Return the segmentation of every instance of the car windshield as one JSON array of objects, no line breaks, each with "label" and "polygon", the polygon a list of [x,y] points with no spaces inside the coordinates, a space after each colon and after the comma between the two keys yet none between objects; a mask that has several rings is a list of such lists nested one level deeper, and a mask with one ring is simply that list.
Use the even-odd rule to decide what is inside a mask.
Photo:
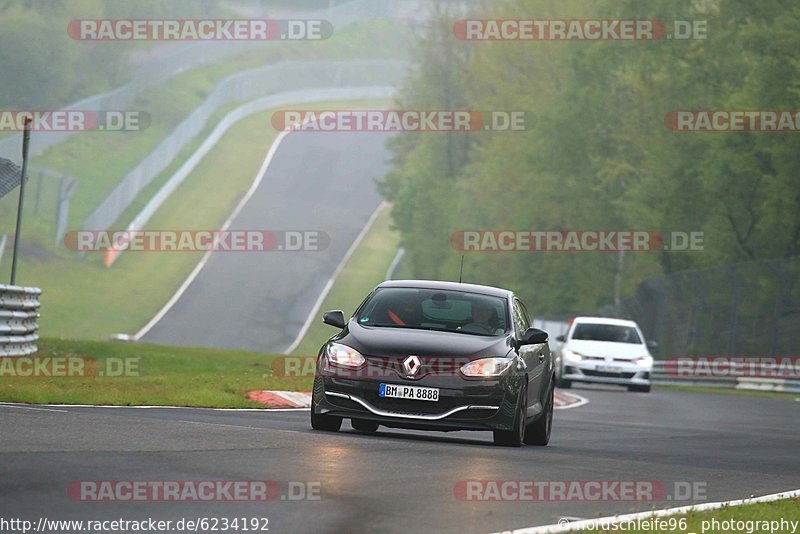
[{"label": "car windshield", "polygon": [[584,323],[576,325],[573,333],[571,339],[576,340],[585,340],[615,342],[637,344],[641,344],[640,338],[635,328],[630,326],[607,324],[596,324]]},{"label": "car windshield", "polygon": [[367,326],[420,329],[455,332],[473,335],[500,335],[508,330],[508,320],[506,310],[506,299],[468,292],[434,289],[404,288],[380,288],[360,308],[357,318],[359,324]]}]

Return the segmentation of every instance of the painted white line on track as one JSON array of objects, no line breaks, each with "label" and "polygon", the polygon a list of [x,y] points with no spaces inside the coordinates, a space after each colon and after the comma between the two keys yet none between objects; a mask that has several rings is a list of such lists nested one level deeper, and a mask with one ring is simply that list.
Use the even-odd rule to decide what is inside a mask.
[{"label": "painted white line on track", "polygon": [[[366,233],[379,213],[388,203],[384,200],[372,215],[352,245],[328,282],[322,293],[315,303],[314,308],[305,323],[296,339],[284,353],[289,353],[298,345],[310,326],[313,317],[321,305],[324,298],[330,290],[334,280]],[[213,253],[214,249],[208,249],[190,274],[170,299],[145,326],[132,336],[132,341],[137,341],[142,337],[163,318],[180,298],[199,274]],[[280,145],[287,135],[297,130],[286,130],[279,133],[273,142],[250,188],[220,229],[220,231],[225,231],[242,210],[258,188],[272,160]]]},{"label": "painted white line on track", "polygon": [[10,403],[1,403],[0,407],[11,408],[23,409],[39,411],[58,412],[64,413],[68,413],[68,410],[53,409],[36,407],[32,407],[27,405],[22,405]]},{"label": "painted white line on track", "polygon": [[[141,329],[133,336],[133,340],[137,341],[142,337],[163,318],[180,298],[196,278],[215,250],[209,248],[190,274],[184,281],[175,293],[156,315]],[[272,144],[250,188],[224,223],[219,231],[225,231],[244,207],[253,195],[259,186],[282,141],[292,130],[280,132]]]},{"label": "painted white line on track", "polygon": [[[71,408],[103,408],[126,409],[164,409],[187,410],[200,410],[226,412],[259,412],[263,413],[272,412],[279,412],[308,411],[308,408],[278,408],[274,409],[262,408],[219,408],[201,407],[179,406],[139,405],[103,405],[81,404],[46,404],[40,406]],[[0,403],[0,407],[4,407],[2,406],[45,410],[42,408],[34,408],[27,404],[15,403]],[[66,410],[49,410],[52,411],[61,411],[66,412]]]},{"label": "painted white line on track", "polygon": [[597,525],[611,524],[612,521],[620,522],[657,517],[663,517],[695,511],[717,510],[725,507],[777,501],[783,499],[800,497],[800,488],[799,489],[758,497],[693,505],[622,515],[583,520],[573,522],[566,518],[555,524],[504,531],[504,534],[550,534],[582,530],[595,530]]},{"label": "painted white line on track", "polygon": [[364,238],[371,228],[381,211],[389,205],[386,201],[382,201],[371,215],[367,222],[349,248],[319,295],[310,312],[303,326],[295,339],[282,353],[288,354],[294,351],[300,343],[310,327],[319,311],[320,307],[332,288],[334,282]]},{"label": "painted white line on track", "polygon": [[[0,403],[0,407],[5,407],[45,411],[62,412],[67,413],[68,411],[60,408],[95,408],[118,409],[140,409],[151,410],[160,409],[183,410],[198,410],[222,412],[258,412],[262,413],[277,412],[308,412],[310,407],[290,408],[221,408],[159,405],[104,405],[82,404],[47,404],[32,406],[28,404],[20,403]],[[555,409],[562,410],[582,406],[589,403],[588,399],[572,393],[565,394],[579,399],[577,403],[555,407]],[[38,407],[44,406],[48,408]]]},{"label": "painted white line on track", "polygon": [[271,432],[292,433],[303,433],[295,430],[278,429],[268,428],[247,426],[217,423],[213,423],[197,421],[180,420],[177,422],[192,424],[223,427],[232,428],[245,429],[267,431]]}]

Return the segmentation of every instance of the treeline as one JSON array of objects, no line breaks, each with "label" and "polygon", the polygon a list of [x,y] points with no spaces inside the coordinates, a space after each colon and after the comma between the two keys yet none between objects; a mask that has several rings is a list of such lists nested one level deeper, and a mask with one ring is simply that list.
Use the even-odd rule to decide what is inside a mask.
[{"label": "treeline", "polygon": [[218,0],[158,0],[116,1],[94,0],[0,0],[0,106],[4,109],[39,108],[57,107],[124,84],[129,78],[138,62],[163,43],[155,42],[84,42],[71,39],[67,33],[69,20],[81,18],[197,18],[218,15]]},{"label": "treeline", "polygon": [[[601,1],[567,0],[542,1],[519,0],[486,3],[467,13],[442,5],[416,50],[416,61],[398,100],[400,108],[526,111],[525,131],[494,132],[404,133],[393,138],[393,171],[380,183],[384,194],[395,203],[393,217],[407,252],[403,275],[456,280],[462,253],[450,245],[451,232],[466,229],[572,230],[636,229],[663,232],[704,232],[703,251],[611,252],[466,252],[464,263],[464,281],[506,286],[527,297],[535,316],[590,312],[625,295],[647,276],[759,259],[797,256],[800,251],[800,132],[674,132],[665,125],[665,114],[677,110],[797,110],[800,84],[800,5],[790,0],[711,0]],[[644,19],[707,21],[706,39],[691,40],[563,42],[463,41],[453,35],[454,20],[465,18]]]}]

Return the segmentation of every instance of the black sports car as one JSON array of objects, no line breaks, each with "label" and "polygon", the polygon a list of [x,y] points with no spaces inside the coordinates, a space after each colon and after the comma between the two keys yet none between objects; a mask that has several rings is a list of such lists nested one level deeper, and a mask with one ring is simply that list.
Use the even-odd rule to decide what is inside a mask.
[{"label": "black sports car", "polygon": [[341,310],[325,312],[323,322],[342,329],[322,346],[318,355],[311,410],[311,425],[316,430],[338,431],[344,418],[349,418],[354,429],[373,433],[381,425],[398,428],[441,430],[492,430],[495,444],[507,446],[547,445],[550,435],[553,410],[554,368],[546,332],[531,327],[525,305],[510,291],[487,286],[435,281],[389,281],[381,284],[368,295],[347,322]]}]

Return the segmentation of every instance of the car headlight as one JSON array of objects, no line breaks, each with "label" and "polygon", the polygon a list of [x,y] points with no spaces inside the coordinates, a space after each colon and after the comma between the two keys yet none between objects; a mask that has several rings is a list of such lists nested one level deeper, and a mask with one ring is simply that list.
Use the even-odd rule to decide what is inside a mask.
[{"label": "car headlight", "polygon": [[510,367],[513,361],[511,358],[482,358],[467,363],[460,368],[461,372],[464,376],[473,377],[491,377],[498,376]]},{"label": "car headlight", "polygon": [[651,367],[653,363],[653,358],[650,356],[646,356],[644,357],[640,357],[633,360],[636,364],[642,367]]},{"label": "car headlight", "polygon": [[583,357],[582,355],[576,352],[569,350],[565,350],[564,353],[564,357],[566,360],[575,361],[580,361],[584,358]]},{"label": "car headlight", "polygon": [[332,342],[327,345],[325,353],[329,362],[338,365],[348,367],[358,367],[364,364],[366,360],[359,352],[352,348],[342,344]]}]

